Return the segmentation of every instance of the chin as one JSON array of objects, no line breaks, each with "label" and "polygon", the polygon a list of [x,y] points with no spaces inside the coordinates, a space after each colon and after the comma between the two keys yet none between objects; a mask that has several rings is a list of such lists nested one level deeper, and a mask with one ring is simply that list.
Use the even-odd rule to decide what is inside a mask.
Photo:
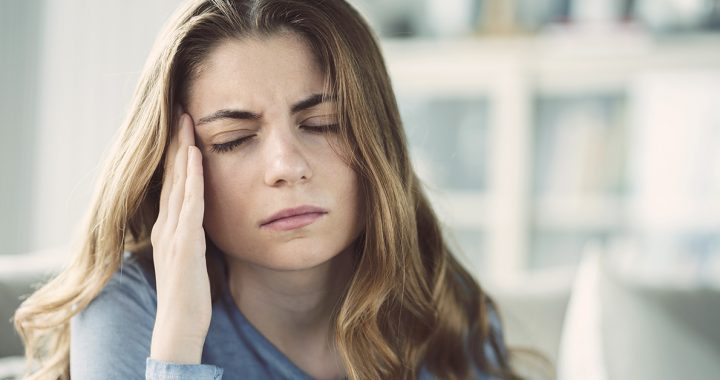
[{"label": "chin", "polygon": [[334,258],[338,256],[343,249],[339,246],[332,247],[314,242],[303,242],[306,244],[295,244],[292,242],[287,242],[277,246],[254,250],[254,254],[245,253],[231,255],[232,257],[263,268],[279,271],[297,271],[313,268],[329,262]]}]

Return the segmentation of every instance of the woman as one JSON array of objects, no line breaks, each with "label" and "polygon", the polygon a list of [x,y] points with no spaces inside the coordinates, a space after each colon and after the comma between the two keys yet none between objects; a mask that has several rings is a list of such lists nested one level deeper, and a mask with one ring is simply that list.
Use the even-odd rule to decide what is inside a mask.
[{"label": "woman", "polygon": [[446,247],[439,224],[411,166],[393,92],[377,43],[359,14],[342,0],[194,0],[181,7],[161,34],[141,78],[127,122],[105,168],[89,215],[84,243],[69,268],[26,300],[15,315],[15,324],[25,342],[33,378],[123,379],[140,378],[216,379],[221,378],[317,379],[514,378],[494,304]]}]

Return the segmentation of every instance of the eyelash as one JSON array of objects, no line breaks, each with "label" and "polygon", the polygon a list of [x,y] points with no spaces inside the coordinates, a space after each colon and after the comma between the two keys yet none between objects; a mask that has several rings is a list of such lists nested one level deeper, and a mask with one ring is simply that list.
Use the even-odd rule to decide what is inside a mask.
[{"label": "eyelash", "polygon": [[[231,151],[236,148],[243,144],[251,139],[255,135],[250,135],[226,143],[216,144],[212,144],[210,150],[216,153],[223,153]],[[315,126],[305,125],[300,125],[300,128],[304,129],[311,133],[323,133],[335,131],[337,130],[338,124],[331,124],[327,125],[319,125]]]}]

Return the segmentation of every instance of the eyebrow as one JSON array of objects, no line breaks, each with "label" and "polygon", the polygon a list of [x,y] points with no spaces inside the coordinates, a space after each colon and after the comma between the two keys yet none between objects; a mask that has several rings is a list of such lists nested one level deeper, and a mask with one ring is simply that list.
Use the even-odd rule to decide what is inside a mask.
[{"label": "eyebrow", "polygon": [[200,118],[195,125],[196,127],[205,124],[215,121],[223,119],[248,120],[256,120],[260,118],[261,115],[247,111],[227,109],[222,109],[215,112],[210,115]]},{"label": "eyebrow", "polygon": [[[250,111],[231,109],[222,109],[199,119],[195,126],[198,126],[223,119],[246,120],[257,120],[261,118],[261,115]],[[296,113],[306,109],[310,108],[327,101],[335,101],[336,99],[335,95],[321,94],[313,94],[307,98],[296,103],[291,108],[291,112]]]},{"label": "eyebrow", "polygon": [[292,106],[291,111],[293,114],[298,112],[312,107],[327,101],[335,101],[336,99],[335,95],[321,94],[314,94],[309,97],[305,99],[298,102]]}]

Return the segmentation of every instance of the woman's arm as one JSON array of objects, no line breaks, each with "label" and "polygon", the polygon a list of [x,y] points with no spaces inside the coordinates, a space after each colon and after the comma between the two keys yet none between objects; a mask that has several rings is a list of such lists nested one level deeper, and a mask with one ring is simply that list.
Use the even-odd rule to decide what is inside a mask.
[{"label": "woman's arm", "polygon": [[189,115],[183,113],[179,119],[179,125],[166,154],[164,179],[161,193],[158,218],[152,229],[151,238],[156,278],[158,305],[152,337],[151,358],[161,361],[182,364],[200,364],[202,350],[211,319],[211,294],[205,259],[206,247],[203,227],[204,203],[204,191],[202,160],[199,149],[194,146],[194,127]]},{"label": "woman's arm", "polygon": [[183,115],[166,155],[165,172],[158,217],[151,234],[155,272],[157,301],[144,299],[141,281],[124,280],[122,270],[118,279],[114,278],[87,308],[73,318],[71,326],[71,373],[75,379],[132,379],[145,377],[149,379],[219,379],[223,370],[215,366],[201,365],[202,352],[210,322],[212,309],[209,280],[205,262],[205,243],[202,223],[204,211],[202,160],[199,150],[194,146],[194,128],[189,115]]}]

